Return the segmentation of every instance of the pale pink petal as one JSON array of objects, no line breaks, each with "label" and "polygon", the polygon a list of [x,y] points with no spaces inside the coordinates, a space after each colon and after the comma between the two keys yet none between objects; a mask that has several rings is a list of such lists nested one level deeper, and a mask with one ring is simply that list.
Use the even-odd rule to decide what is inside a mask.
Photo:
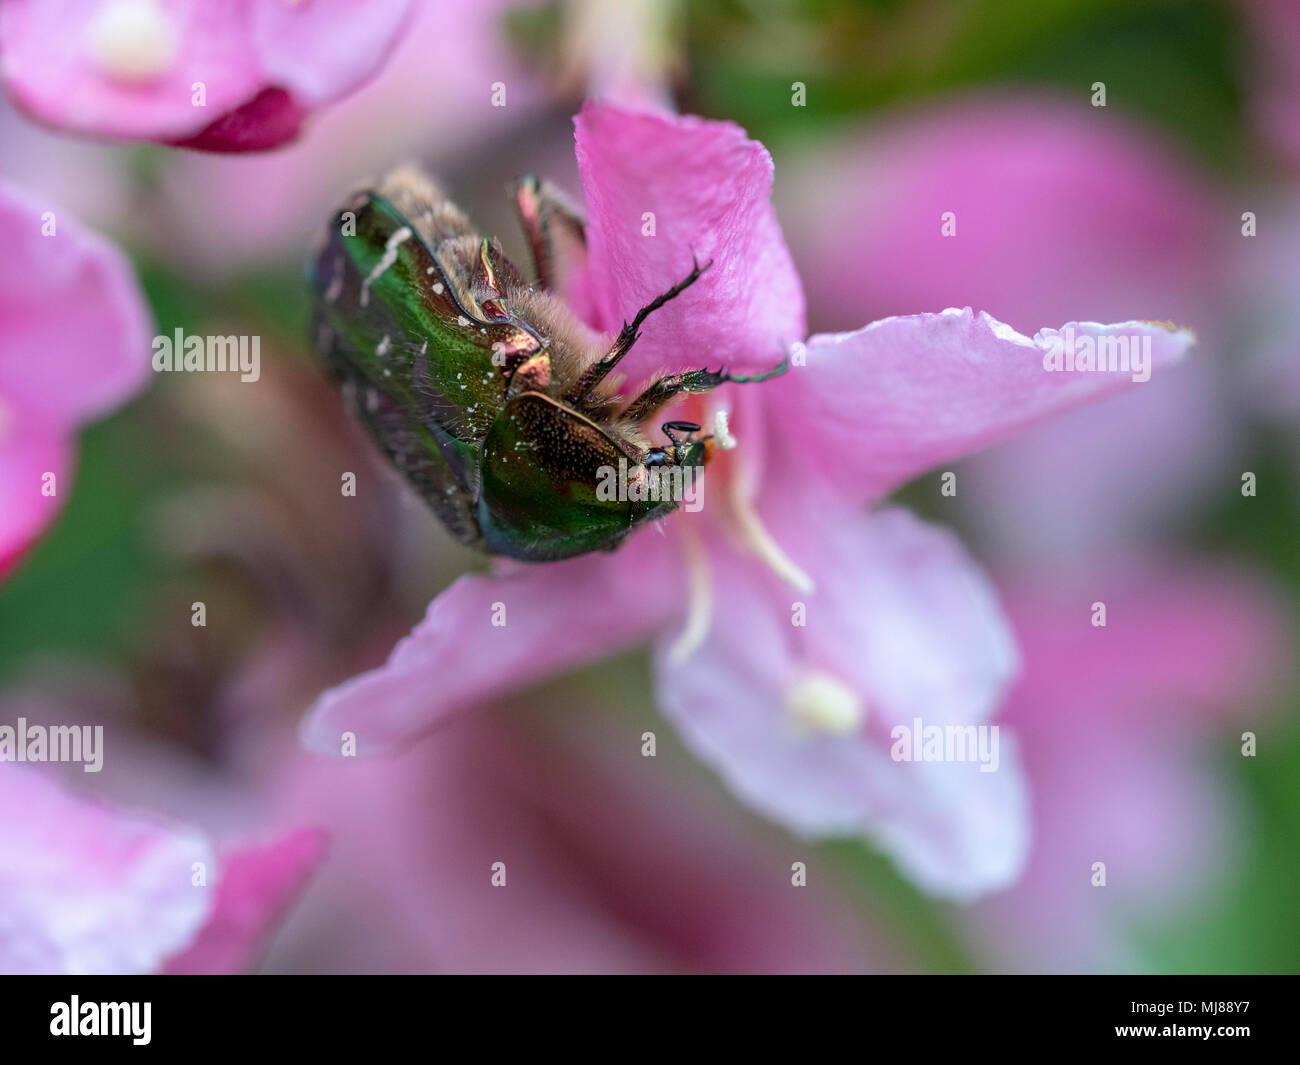
[{"label": "pale pink petal", "polygon": [[252,843],[225,849],[220,856],[221,875],[215,907],[193,941],[166,962],[165,971],[171,974],[220,974],[246,972],[255,963],[281,915],[301,890],[305,880],[321,860],[325,845],[325,834],[317,829],[298,829],[265,843]]},{"label": "pale pink petal", "polygon": [[[817,582],[818,591],[808,596],[783,588],[748,561],[722,551],[710,556],[715,576],[715,615],[707,640],[685,663],[665,651],[657,657],[658,689],[663,706],[698,755],[718,769],[738,795],[770,817],[806,836],[861,835],[875,842],[928,891],[966,898],[1004,886],[1017,874],[1026,846],[1026,807],[1012,739],[1001,735],[997,771],[981,772],[977,763],[902,762],[891,759],[891,730],[900,724],[912,729],[916,716],[933,725],[987,723],[1015,668],[1016,655],[990,585],[951,536],[896,509],[864,518],[846,511],[820,510],[814,526],[792,506],[769,516],[773,532]],[[791,694],[811,676],[829,679],[857,696],[863,720],[854,727],[832,732],[801,724]],[[806,625],[795,624],[799,602],[806,612]]]},{"label": "pale pink petal", "polygon": [[723,364],[738,369],[768,367],[779,363],[787,346],[805,336],[803,293],[770,202],[773,165],[768,151],[733,124],[694,117],[644,113],[589,102],[576,119],[578,161],[587,201],[590,285],[594,326],[615,330],[649,302],[682,280],[692,269],[692,250],[701,262],[712,259],[714,265],[696,284],[652,315],[641,330],[641,338],[620,368],[634,383],[660,370],[679,371]]},{"label": "pale pink petal", "polygon": [[[347,93],[378,68],[401,29],[408,5],[398,0],[329,0],[302,5],[217,3],[206,0],[102,0],[94,4],[64,0],[14,0],[0,8],[0,49],[6,54],[2,83],[22,109],[52,126],[105,137],[176,142],[216,150],[269,147],[296,136],[307,109]],[[202,83],[202,104],[195,104],[196,84]]]},{"label": "pale pink petal", "polygon": [[[956,501],[965,520],[997,553],[1022,565],[1037,563],[1050,570],[1066,559],[1077,565],[1088,557],[1105,558],[1157,539],[1198,504],[1220,500],[1225,484],[1239,483],[1243,431],[1230,399],[1240,370],[1212,360],[1199,345],[1194,356],[1170,373],[1102,402],[1068,411],[981,453],[960,468]],[[1081,444],[1086,441],[1086,461],[1081,461]]]},{"label": "pale pink petal", "polygon": [[813,337],[807,344],[807,364],[765,385],[773,412],[773,429],[789,447],[770,447],[772,459],[792,479],[821,481],[851,498],[872,499],[888,492],[925,470],[983,448],[1036,421],[1108,394],[1138,387],[1130,373],[1045,369],[1045,357],[1059,338],[1126,338],[1133,348],[1149,343],[1151,374],[1155,380],[1193,344],[1193,335],[1161,323],[1133,322],[1105,325],[1081,321],[1026,337],[988,315],[966,309],[883,319],[856,332]]},{"label": "pale pink petal", "polygon": [[387,663],[322,694],[304,722],[304,742],[317,753],[341,754],[344,733],[353,733],[358,754],[397,748],[451,716],[501,693],[544,678],[643,639],[678,607],[683,593],[674,544],[654,528],[636,536],[614,553],[598,553],[559,563],[509,566],[498,576],[462,576],[433,601],[424,620],[395,647]]},{"label": "pale pink petal", "polygon": [[355,90],[374,75],[407,26],[411,0],[313,0],[309,3],[256,4],[252,10],[252,43],[260,59],[261,72],[269,84],[286,88],[300,104],[314,108]]},{"label": "pale pink petal", "polygon": [[[199,833],[107,807],[65,791],[54,779],[33,768],[0,762],[0,916],[0,971],[8,973],[148,973],[190,939],[207,918],[214,904],[216,865],[210,845]],[[208,886],[194,886],[195,868],[204,869]]]}]

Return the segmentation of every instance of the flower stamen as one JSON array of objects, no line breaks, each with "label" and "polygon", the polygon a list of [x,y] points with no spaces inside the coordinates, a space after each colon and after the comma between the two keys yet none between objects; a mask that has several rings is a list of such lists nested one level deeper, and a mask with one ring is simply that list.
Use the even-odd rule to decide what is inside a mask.
[{"label": "flower stamen", "polygon": [[178,46],[176,32],[171,20],[156,0],[112,0],[99,9],[88,28],[88,41],[93,58],[105,73],[125,81],[145,81],[154,79],[165,72],[174,62]]},{"label": "flower stamen", "polygon": [[766,565],[781,578],[802,593],[809,594],[815,590],[815,583],[784,551],[776,542],[763,524],[749,498],[740,491],[737,479],[732,484],[731,498],[732,508],[743,540]]},{"label": "flower stamen", "polygon": [[670,648],[668,654],[670,664],[677,665],[684,661],[702,644],[708,633],[712,617],[712,589],[706,551],[695,525],[687,520],[679,520],[686,566],[688,593],[687,617],[685,626]]},{"label": "flower stamen", "polygon": [[728,425],[728,410],[719,408],[715,413],[713,435],[718,447],[723,450],[734,449],[737,445],[737,440],[731,435]]},{"label": "flower stamen", "polygon": [[785,692],[785,703],[791,721],[799,731],[825,733],[835,735],[851,735],[859,730],[865,718],[865,709],[859,694],[839,680],[824,673],[808,672],[790,685]]}]

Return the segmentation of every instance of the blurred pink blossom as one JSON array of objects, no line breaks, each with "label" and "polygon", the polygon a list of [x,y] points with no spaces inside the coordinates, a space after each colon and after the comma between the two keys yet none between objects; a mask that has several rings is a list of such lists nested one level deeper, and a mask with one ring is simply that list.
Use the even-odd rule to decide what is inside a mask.
[{"label": "blurred pink blossom", "polygon": [[[834,867],[757,825],[683,772],[682,762],[662,741],[656,758],[642,757],[641,725],[568,702],[553,707],[547,724],[488,709],[390,759],[322,759],[302,752],[260,780],[271,804],[287,819],[320,818],[330,831],[331,854],[267,960],[271,971],[526,972],[837,972],[892,969],[899,965],[877,930],[869,930],[836,884]],[[793,861],[809,865],[807,888],[791,883]],[[494,864],[499,862],[505,886],[493,886]]]},{"label": "blurred pink blossom", "polygon": [[[1145,926],[1190,910],[1230,865],[1230,853],[1249,826],[1240,824],[1230,778],[1215,767],[1241,751],[1241,731],[1261,732],[1265,710],[1287,680],[1291,626],[1277,596],[1247,571],[1185,559],[1160,564],[1131,560],[1053,587],[1013,579],[1006,600],[1025,654],[1026,671],[1006,704],[1005,719],[1019,734],[1034,798],[1035,843],[1023,878],[1011,891],[982,902],[968,924],[994,969],[1042,971],[1130,971],[1148,968],[1138,942]],[[1094,599],[1107,605],[1106,627],[1090,624]],[[1106,863],[1106,887],[1093,886],[1093,862]]]},{"label": "blurred pink blossom", "polygon": [[[1167,517],[1234,484],[1237,430],[1229,397],[1235,392],[1225,358],[1230,307],[1226,270],[1238,233],[1239,217],[1196,171],[1150,132],[1109,111],[1055,98],[1004,92],[952,99],[907,110],[851,132],[815,160],[797,161],[787,191],[798,260],[809,283],[814,317],[838,326],[862,314],[971,305],[1023,329],[1065,320],[1113,321],[1136,317],[1169,320],[1196,329],[1202,355],[1175,374],[1159,375],[1114,401],[1072,412],[967,463],[959,474],[956,504],[991,544],[1021,560],[1047,562],[1132,544]],[[951,211],[955,233],[946,237],[941,225]]]},{"label": "blurred pink blossom", "polygon": [[298,832],[264,844],[234,848],[218,859],[208,839],[197,830],[77,796],[44,770],[7,762],[0,764],[0,807],[8,812],[0,821],[0,972],[12,974],[61,973],[69,974],[213,971],[239,971],[253,958],[277,911],[321,853],[319,834]]},{"label": "blurred pink blossom", "polygon": [[1242,0],[1239,7],[1252,34],[1249,69],[1252,75],[1253,91],[1251,101],[1259,130],[1283,160],[1294,169],[1300,169],[1300,117],[1295,104],[1300,97],[1300,59],[1295,44],[1300,34],[1300,6],[1292,0]]},{"label": "blurred pink blossom", "polygon": [[[879,321],[856,333],[813,337],[802,350],[808,358],[783,378],[735,391],[737,450],[714,459],[706,481],[715,506],[639,534],[617,552],[538,567],[501,565],[493,577],[463,577],[434,601],[424,622],[394,650],[387,664],[322,695],[304,728],[310,747],[338,754],[343,733],[354,733],[361,751],[388,750],[498,693],[656,635],[660,696],[696,753],[718,769],[738,794],[787,826],[807,835],[867,835],[928,890],[965,898],[1005,884],[1016,875],[1024,850],[1023,802],[1012,743],[998,773],[979,773],[975,766],[901,764],[887,757],[889,726],[920,711],[935,724],[986,721],[1014,670],[1014,651],[988,584],[952,539],[898,512],[864,516],[857,509],[928,467],[995,441],[1023,424],[1122,387],[1123,375],[1046,373],[1042,357],[1057,335],[1050,329],[1031,339],[984,315],[954,310]],[[803,294],[769,201],[773,167],[767,151],[732,124],[588,105],[577,119],[577,154],[587,200],[590,262],[582,297],[591,325],[611,329],[685,274],[687,248],[714,263],[699,282],[655,314],[623,366],[631,380],[718,363],[742,369],[771,365],[804,335]],[[1117,330],[1151,339],[1157,371],[1183,354],[1191,338],[1167,327],[1132,322],[1116,326],[1074,325],[1091,337]],[[791,619],[801,604],[815,620],[817,640]],[[490,626],[493,602],[509,609],[507,627]],[[654,239],[642,235],[646,211],[656,219]]]},{"label": "blurred pink blossom", "polygon": [[129,263],[117,250],[47,202],[0,182],[0,241],[7,250],[0,265],[0,577],[13,566],[23,550],[52,519],[70,489],[74,434],[79,425],[114,408],[141,388],[148,372],[150,316]]},{"label": "blurred pink blossom", "polygon": [[5,59],[0,79],[15,102],[32,116],[52,127],[111,139],[148,140],[213,151],[252,151],[273,148],[297,137],[309,113],[355,90],[378,70],[404,26],[410,0],[313,0],[309,3],[233,3],[220,0],[97,0],[10,0],[0,8],[0,49]]},{"label": "blurred pink blossom", "polygon": [[[417,5],[382,71],[354,95],[321,113],[303,138],[277,152],[239,155],[172,153],[165,161],[156,192],[155,225],[141,227],[140,237],[158,254],[192,272],[214,275],[288,258],[298,267],[318,233],[320,222],[359,181],[415,157],[444,170],[462,165],[465,154],[521,134],[544,100],[538,81],[522,70],[503,40],[503,0],[471,4],[428,0]],[[504,85],[506,107],[493,107],[493,84]],[[212,219],[238,219],[239,225],[212,225]]]}]

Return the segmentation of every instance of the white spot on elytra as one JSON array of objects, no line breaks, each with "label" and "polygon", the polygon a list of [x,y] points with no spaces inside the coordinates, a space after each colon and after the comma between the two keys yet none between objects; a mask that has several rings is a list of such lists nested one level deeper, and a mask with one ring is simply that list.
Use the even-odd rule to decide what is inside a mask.
[{"label": "white spot on elytra", "polygon": [[391,349],[391,343],[389,335],[385,334],[381,339],[375,350],[375,355],[381,358],[385,357]]},{"label": "white spot on elytra", "polygon": [[463,327],[468,327],[471,323],[466,317],[462,316],[458,316],[457,319],[458,324]]},{"label": "white spot on elytra", "polygon": [[396,262],[399,246],[413,234],[409,227],[403,226],[398,229],[391,235],[386,243],[383,255],[363,281],[360,294],[360,303],[363,307],[368,305],[370,285],[376,280],[390,267]]},{"label": "white spot on elytra", "polygon": [[444,285],[440,282],[435,282],[432,286],[432,290],[435,294],[440,295],[444,292]]}]

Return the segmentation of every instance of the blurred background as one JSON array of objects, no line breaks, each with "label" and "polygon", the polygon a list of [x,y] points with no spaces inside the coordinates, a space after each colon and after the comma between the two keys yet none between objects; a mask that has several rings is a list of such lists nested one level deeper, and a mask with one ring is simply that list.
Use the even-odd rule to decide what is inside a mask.
[{"label": "blurred background", "polygon": [[[1087,0],[757,0],[711,3],[422,4],[373,81],[311,118],[300,141],[263,154],[213,155],[148,144],[102,144],[43,129],[0,100],[0,175],[48,198],[128,252],[161,333],[261,335],[262,379],[255,387],[213,374],[155,374],[139,397],[82,432],[74,486],[58,519],[0,586],[0,715],[113,721],[121,753],[94,784],[120,803],[164,811],[223,838],[285,824],[320,823],[331,836],[326,854],[249,968],[265,971],[594,970],[1294,972],[1300,953],[1300,702],[1292,621],[1300,604],[1300,293],[1300,113],[1296,18],[1287,4]],[[850,330],[882,316],[973,305],[1029,334],[1073,320],[1173,319],[1200,337],[1188,365],[1121,398],[1072,414],[958,466],[959,497],[941,497],[936,472],[898,494],[927,518],[953,526],[996,580],[1026,661],[1002,718],[1020,734],[1032,792],[1033,846],[1024,878],[1012,889],[966,907],[928,899],[864,843],[796,841],[745,808],[680,747],[654,705],[645,655],[635,652],[527,692],[428,737],[400,759],[342,765],[301,754],[294,730],[317,693],[383,660],[455,575],[482,568],[378,462],[310,357],[305,263],[331,212],[358,183],[407,158],[425,163],[481,226],[525,261],[503,188],[519,172],[545,173],[579,198],[570,119],[587,93],[670,101],[677,110],[736,121],[774,154],[777,210],[808,293],[811,332]],[[482,896],[443,875],[460,864],[484,869],[506,845],[526,847],[547,874],[548,891],[516,903],[507,928]],[[1075,603],[1082,585],[1146,620],[1120,655],[1082,650]],[[1140,875],[1098,893],[1079,872],[1099,847],[1131,855]],[[367,507],[350,506],[336,491],[339,469],[373,471]],[[820,870],[807,894],[781,887],[800,858]],[[661,744],[651,777],[635,741],[650,726]],[[937,219],[955,209],[964,240],[942,243]],[[508,85],[509,106],[491,107],[492,83]],[[207,626],[190,625],[192,602],[207,603]],[[1257,734],[1256,756],[1242,757],[1242,732]]]}]

